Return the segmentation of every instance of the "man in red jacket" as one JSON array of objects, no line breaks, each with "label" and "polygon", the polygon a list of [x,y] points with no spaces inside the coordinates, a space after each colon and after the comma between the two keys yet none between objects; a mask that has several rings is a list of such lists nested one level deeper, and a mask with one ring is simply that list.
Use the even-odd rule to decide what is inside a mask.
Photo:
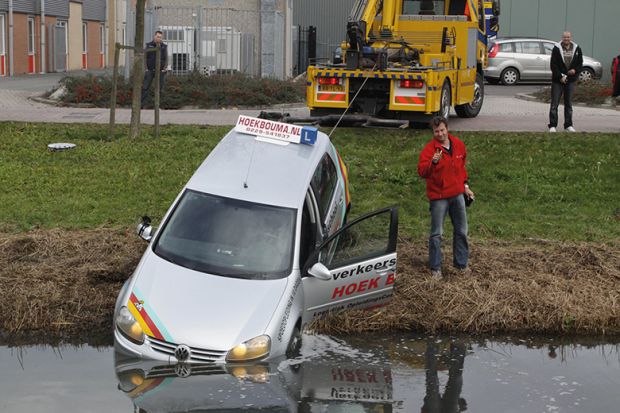
[{"label": "man in red jacket", "polygon": [[432,277],[436,279],[442,279],[441,266],[442,261],[441,244],[445,216],[449,212],[453,228],[453,264],[459,269],[463,270],[467,268],[469,251],[467,236],[468,229],[465,199],[474,200],[474,194],[470,189],[467,182],[468,177],[465,166],[466,160],[466,147],[460,139],[448,133],[447,119],[440,117],[435,117],[431,122],[433,133],[433,139],[429,141],[419,156],[418,172],[421,177],[426,179],[426,191],[430,202],[431,222],[431,231],[429,241],[429,261]]}]

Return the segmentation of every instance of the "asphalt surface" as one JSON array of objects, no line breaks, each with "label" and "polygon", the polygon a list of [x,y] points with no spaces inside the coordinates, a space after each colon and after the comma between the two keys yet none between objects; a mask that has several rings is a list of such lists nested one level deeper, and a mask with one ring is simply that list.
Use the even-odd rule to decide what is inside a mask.
[{"label": "asphalt surface", "polygon": [[[31,97],[38,96],[54,88],[59,80],[65,74],[47,74],[43,75],[20,76],[13,78],[0,78],[0,121],[46,122],[57,123],[109,123],[109,113],[108,109],[58,107],[35,101]],[[450,129],[457,131],[504,131],[547,132],[549,104],[526,100],[521,97],[538,89],[541,85],[529,84],[512,86],[485,85],[485,100],[480,114],[474,119],[460,119],[453,111],[450,121]],[[304,105],[279,108],[269,107],[249,109],[189,110],[161,110],[160,115],[160,124],[230,125],[234,124],[240,114],[255,116],[262,110],[287,112],[292,116],[309,116],[309,111]],[[612,107],[589,107],[574,105],[573,123],[578,132],[620,132],[620,111]],[[131,114],[129,109],[117,109],[116,122],[120,124],[130,123]],[[143,110],[141,116],[142,123],[152,124],[154,120],[154,110]],[[560,105],[560,128],[563,121],[563,109]]]}]

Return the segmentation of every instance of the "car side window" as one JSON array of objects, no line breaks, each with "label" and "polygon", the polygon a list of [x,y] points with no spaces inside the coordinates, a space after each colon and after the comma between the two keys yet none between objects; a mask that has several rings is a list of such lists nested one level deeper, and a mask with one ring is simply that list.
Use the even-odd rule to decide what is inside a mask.
[{"label": "car side window", "polygon": [[311,184],[316,194],[320,214],[322,219],[326,217],[328,209],[336,187],[338,176],[336,168],[330,156],[326,153],[321,160],[318,165],[313,176]]},{"label": "car side window", "polygon": [[513,43],[501,43],[499,48],[499,52],[513,53],[514,51]]},{"label": "car side window", "polygon": [[549,43],[545,42],[543,44],[544,51],[546,55],[551,55],[553,50],[555,46],[553,43]]},{"label": "car side window", "polygon": [[522,45],[523,49],[523,53],[530,54],[542,54],[539,42],[523,42]]}]

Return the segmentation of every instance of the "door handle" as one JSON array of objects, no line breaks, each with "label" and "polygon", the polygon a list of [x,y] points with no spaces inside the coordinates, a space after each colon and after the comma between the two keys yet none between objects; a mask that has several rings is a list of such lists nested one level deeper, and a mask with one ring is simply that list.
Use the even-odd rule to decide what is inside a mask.
[{"label": "door handle", "polygon": [[377,270],[377,275],[378,275],[382,276],[392,272],[395,272],[395,267],[388,267],[390,268],[380,269],[382,270]]}]

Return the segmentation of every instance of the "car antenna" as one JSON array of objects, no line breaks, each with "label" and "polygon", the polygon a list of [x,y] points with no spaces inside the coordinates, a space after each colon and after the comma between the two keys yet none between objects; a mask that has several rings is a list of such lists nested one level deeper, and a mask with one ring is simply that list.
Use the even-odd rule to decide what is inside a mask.
[{"label": "car antenna", "polygon": [[[331,140],[331,137],[333,133],[339,125],[341,121],[347,112],[348,111],[359,94],[368,80],[369,78],[370,77],[366,77],[363,82],[362,84],[354,96],[351,100],[348,106],[343,112],[338,120],[330,132],[328,136]],[[377,60],[371,71],[373,71],[376,69],[379,62],[378,59]]]},{"label": "car antenna", "polygon": [[248,187],[248,179],[252,163],[256,145],[257,140],[256,138],[254,139],[255,143],[252,147],[252,151],[250,157],[250,158],[247,169],[245,178],[243,183],[243,187],[247,189]]}]

